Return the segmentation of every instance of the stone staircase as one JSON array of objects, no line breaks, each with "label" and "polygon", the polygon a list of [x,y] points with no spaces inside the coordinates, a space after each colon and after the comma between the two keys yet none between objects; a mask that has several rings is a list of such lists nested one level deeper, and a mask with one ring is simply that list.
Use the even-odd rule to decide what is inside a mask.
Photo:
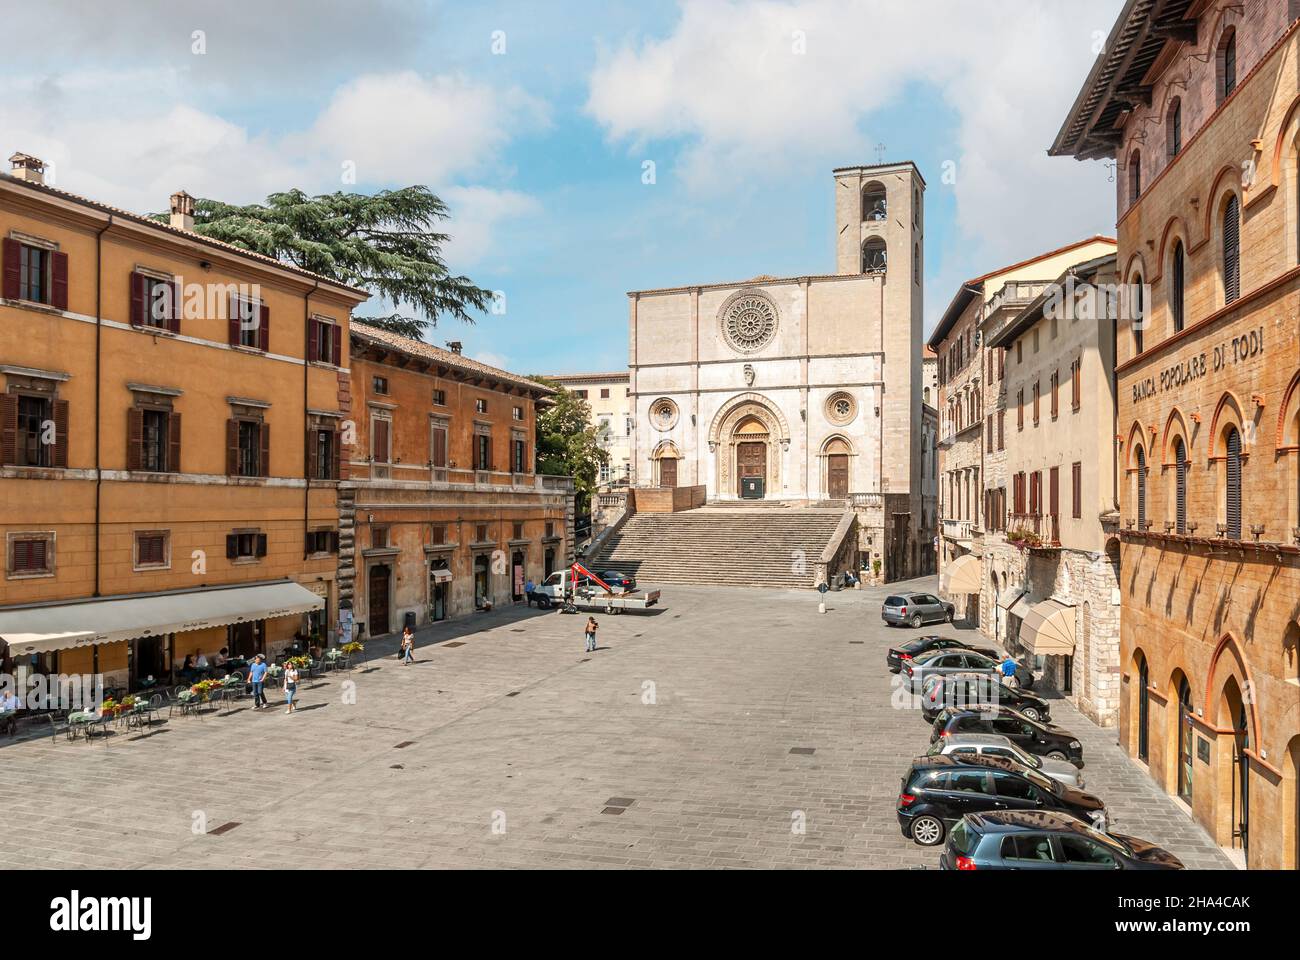
[{"label": "stone staircase", "polygon": [[[784,588],[813,588],[817,562],[832,537],[844,513],[843,509],[789,508],[709,505],[698,509],[669,514],[647,513],[634,515],[597,552],[581,561],[594,572],[613,570],[636,577],[639,586],[652,587],[666,583],[749,585]],[[803,566],[796,570],[796,551],[802,551]]]}]

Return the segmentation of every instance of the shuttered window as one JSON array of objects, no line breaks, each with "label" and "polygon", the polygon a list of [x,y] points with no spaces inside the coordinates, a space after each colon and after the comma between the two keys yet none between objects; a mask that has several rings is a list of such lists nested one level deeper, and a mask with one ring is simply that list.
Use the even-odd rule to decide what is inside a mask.
[{"label": "shuttered window", "polygon": [[49,539],[44,537],[14,539],[12,549],[11,574],[38,574],[51,572],[51,552]]},{"label": "shuttered window", "polygon": [[1082,514],[1082,467],[1081,462],[1074,462],[1072,466],[1072,517],[1076,519],[1080,519]]},{"label": "shuttered window", "polygon": [[1184,249],[1181,241],[1176,241],[1172,257],[1171,266],[1170,306],[1174,332],[1178,332],[1184,329],[1185,323],[1184,307],[1185,303],[1185,260]]},{"label": "shuttered window", "polygon": [[1174,453],[1176,461],[1176,533],[1181,534],[1186,534],[1186,509],[1187,459],[1183,442],[1180,438],[1175,441]]},{"label": "shuttered window", "polygon": [[1036,427],[1040,419],[1040,395],[1041,391],[1039,382],[1035,381],[1033,388],[1032,407],[1033,422]]},{"label": "shuttered window", "polygon": [[1241,539],[1242,528],[1241,509],[1241,436],[1235,427],[1229,427],[1226,438],[1226,504],[1227,538],[1232,539]]},{"label": "shuttered window", "polygon": [[1144,281],[1142,277],[1138,276],[1133,279],[1133,302],[1134,308],[1131,322],[1135,353],[1140,355],[1144,349],[1145,312]]},{"label": "shuttered window", "polygon": [[1050,381],[1050,415],[1054,421],[1058,415],[1058,397],[1059,375],[1059,371],[1055,371],[1051,374]]},{"label": "shuttered window", "polygon": [[1239,202],[1234,193],[1229,199],[1224,210],[1222,231],[1223,247],[1222,253],[1223,261],[1223,277],[1225,304],[1231,304],[1240,296],[1240,211]]},{"label": "shuttered window", "polygon": [[136,533],[136,567],[164,567],[168,566],[167,551],[167,534],[163,532]]},{"label": "shuttered window", "polygon": [[1071,388],[1072,394],[1071,398],[1072,406],[1072,411],[1078,411],[1081,406],[1081,359],[1076,359],[1071,366]]},{"label": "shuttered window", "polygon": [[448,432],[445,426],[435,425],[432,429],[432,465],[436,468],[442,468],[447,466],[447,438]]},{"label": "shuttered window", "polygon": [[390,459],[390,422],[383,418],[374,418],[373,423],[373,433],[372,456],[375,463],[388,463]]},{"label": "shuttered window", "polygon": [[1050,468],[1049,475],[1048,513],[1053,516],[1059,516],[1059,467],[1054,466]]},{"label": "shuttered window", "polygon": [[1005,449],[1005,410],[999,410],[997,416],[997,449],[1000,451]]},{"label": "shuttered window", "polygon": [[1017,393],[1017,426],[1018,430],[1023,430],[1024,424],[1024,391],[1022,387]]},{"label": "shuttered window", "polygon": [[1144,450],[1140,446],[1136,452],[1137,476],[1137,519],[1138,529],[1146,530],[1146,459]]}]

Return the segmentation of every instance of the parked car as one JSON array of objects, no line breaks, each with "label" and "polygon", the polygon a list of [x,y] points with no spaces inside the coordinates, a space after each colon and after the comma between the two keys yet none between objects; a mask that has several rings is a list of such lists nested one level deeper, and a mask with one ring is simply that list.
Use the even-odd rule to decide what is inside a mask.
[{"label": "parked car", "polygon": [[951,828],[940,862],[941,869],[958,870],[995,869],[1032,870],[1107,870],[1111,869],[1166,870],[1184,869],[1184,865],[1171,853],[1150,842],[1119,834],[1109,834],[1093,829],[1070,815],[1052,811],[997,811],[966,816]]},{"label": "parked car", "polygon": [[1032,721],[1008,707],[992,706],[961,710],[944,708],[936,718],[932,728],[931,741],[961,733],[997,734],[1006,737],[1026,752],[1058,760],[1066,760],[1080,768],[1084,766],[1082,744],[1069,731],[1054,725]]},{"label": "parked car", "polygon": [[618,588],[628,592],[636,589],[636,581],[634,577],[628,576],[616,571],[607,571],[599,574],[599,577],[612,587]]},{"label": "parked car", "polygon": [[956,673],[929,676],[922,684],[922,714],[931,724],[943,707],[960,708],[988,705],[1006,705],[1033,721],[1050,721],[1050,705],[1045,699],[1029,692],[1021,687],[1005,684],[1000,677],[981,673]]},{"label": "parked car", "polygon": [[910,660],[929,652],[942,649],[952,649],[971,650],[997,660],[998,653],[993,648],[976,647],[956,638],[928,635],[910,640],[896,647],[891,646],[887,652],[887,664],[891,673],[898,673],[904,660]]},{"label": "parked car", "polygon": [[886,624],[891,626],[907,624],[917,629],[926,623],[939,622],[953,622],[955,610],[954,604],[947,603],[932,595],[924,593],[887,596],[882,606],[882,618]]},{"label": "parked car", "polygon": [[967,814],[1011,810],[1037,811],[1057,810],[1095,824],[1100,829],[1105,829],[1106,817],[1104,803],[1097,797],[1065,785],[1005,758],[973,755],[929,755],[914,759],[903,780],[897,806],[897,815],[903,835],[926,847],[940,843],[949,828]]},{"label": "parked car", "polygon": [[1028,753],[1005,736],[990,734],[953,734],[946,737],[940,737],[931,744],[927,754],[972,754],[1004,757],[1077,789],[1085,789],[1085,781],[1078,768],[1067,761],[1048,758]]},{"label": "parked car", "polygon": [[[1001,677],[1000,663],[996,658],[986,656],[973,650],[948,649],[932,651],[902,662],[900,674],[910,684],[913,691],[921,692],[925,681],[931,676],[961,673],[977,673],[996,678]],[[1018,662],[1015,676],[1005,681],[1010,686],[1032,687],[1033,681],[1032,671]]]}]

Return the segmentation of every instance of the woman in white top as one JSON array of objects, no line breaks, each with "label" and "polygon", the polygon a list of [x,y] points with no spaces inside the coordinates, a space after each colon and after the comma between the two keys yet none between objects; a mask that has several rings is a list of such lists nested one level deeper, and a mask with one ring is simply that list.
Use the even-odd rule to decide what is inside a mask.
[{"label": "woman in white top", "polygon": [[283,678],[283,688],[285,693],[287,709],[286,713],[292,713],[295,709],[294,698],[299,680],[299,672],[296,666],[290,664],[285,667]]}]

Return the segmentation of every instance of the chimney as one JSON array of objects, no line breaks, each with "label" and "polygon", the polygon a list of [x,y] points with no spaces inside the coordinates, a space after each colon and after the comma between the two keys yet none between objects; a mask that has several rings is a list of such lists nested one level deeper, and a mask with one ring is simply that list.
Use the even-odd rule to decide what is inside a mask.
[{"label": "chimney", "polygon": [[39,184],[45,184],[45,163],[38,158],[18,152],[10,157],[11,168],[11,175],[17,179]]},{"label": "chimney", "polygon": [[456,354],[461,354],[463,349],[463,343],[460,341],[448,341],[446,344],[450,351]]},{"label": "chimney", "polygon": [[194,225],[194,198],[183,190],[170,196],[170,227],[186,231],[193,231]]}]

